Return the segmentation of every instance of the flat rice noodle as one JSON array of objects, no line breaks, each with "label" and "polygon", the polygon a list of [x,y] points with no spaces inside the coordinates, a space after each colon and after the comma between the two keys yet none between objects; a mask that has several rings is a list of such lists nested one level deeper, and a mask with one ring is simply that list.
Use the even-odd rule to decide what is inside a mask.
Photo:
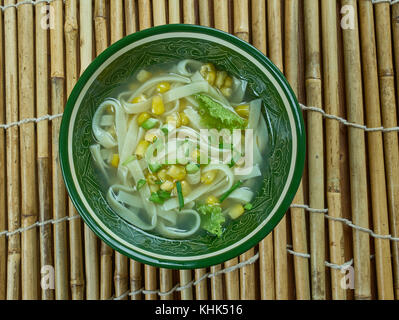
[{"label": "flat rice noodle", "polygon": [[101,127],[100,123],[104,113],[109,105],[108,101],[106,101],[100,105],[96,111],[93,117],[92,124],[92,131],[98,143],[105,148],[112,148],[116,146],[118,144],[116,139],[108,132],[102,128]]},{"label": "flat rice noodle", "polygon": [[173,82],[190,83],[191,81],[189,78],[181,76],[176,74],[177,75],[170,75],[155,77],[147,81],[131,94],[128,100],[129,101],[130,101],[136,97],[143,93],[153,86],[161,82]]},{"label": "flat rice noodle", "polygon": [[177,99],[174,103],[174,107],[170,110],[164,113],[164,116],[166,116],[170,115],[179,111],[180,105],[180,99]]},{"label": "flat rice noodle", "polygon": [[102,172],[107,180],[109,179],[108,173],[106,169],[110,168],[109,167],[104,161],[101,155],[101,148],[99,144],[95,144],[89,147],[92,156],[94,161],[99,170]]},{"label": "flat rice noodle", "polygon": [[[158,207],[157,210],[157,214],[159,218],[161,218],[171,225],[176,225],[177,221],[177,215],[178,211],[177,210],[165,211],[161,208],[163,207]],[[159,225],[159,220],[158,223]]]},{"label": "flat rice noodle", "polygon": [[190,59],[186,59],[179,62],[177,66],[177,71],[180,75],[190,77],[197,71],[201,68],[202,64],[201,62],[194,60]]},{"label": "flat rice noodle", "polygon": [[208,92],[209,86],[209,84],[205,81],[200,81],[198,82],[190,83],[190,84],[173,89],[169,90],[168,92],[164,93],[163,97],[164,103],[168,103],[176,100],[184,98],[188,96],[191,96],[198,93]]},{"label": "flat rice noodle", "polygon": [[115,117],[112,115],[103,115],[100,122],[100,126],[104,127],[108,127],[113,125],[115,120],[114,121]]},{"label": "flat rice noodle", "polygon": [[[151,226],[155,227],[157,223],[157,210],[155,204],[149,201],[151,194],[148,184],[145,184],[138,192],[142,200],[143,206],[147,215],[151,221]],[[141,180],[145,180],[144,174],[139,162],[135,160],[126,165],[130,172],[134,180],[136,185]]]},{"label": "flat rice noodle", "polygon": [[268,141],[268,132],[266,122],[263,116],[261,114],[259,121],[258,127],[255,134],[255,138],[260,152],[263,153],[265,152],[267,147]]},{"label": "flat rice noodle", "polygon": [[190,121],[191,126],[198,130],[199,130],[202,128],[201,123],[201,118],[197,111],[195,110],[190,106],[188,106],[184,111],[185,115],[186,114]]},{"label": "flat rice noodle", "polygon": [[116,199],[118,191],[121,190],[128,192],[128,189],[123,186],[114,185],[109,188],[106,196],[108,203],[115,213],[119,215],[123,219],[135,226],[143,230],[147,231],[154,230],[156,226],[157,221],[156,214],[150,219],[151,223],[145,221],[138,215],[139,211],[143,211],[137,206],[133,206],[132,210],[127,208],[120,202]]},{"label": "flat rice noodle", "polygon": [[162,235],[169,238],[176,239],[184,239],[189,237],[195,234],[199,230],[201,223],[201,219],[199,215],[195,210],[187,209],[188,210],[183,210],[176,215],[177,220],[183,218],[187,219],[187,216],[192,216],[193,222],[189,227],[189,228],[185,230],[179,229],[176,226],[177,222],[173,225],[169,225],[160,219],[157,226],[156,231]]},{"label": "flat rice noodle", "polygon": [[237,189],[230,194],[227,199],[230,199],[235,200],[243,204],[249,203],[252,199],[254,194],[249,188],[242,187]]},{"label": "flat rice noodle", "polygon": [[120,164],[122,165],[127,159],[134,152],[140,137],[139,136],[139,127],[137,121],[138,115],[135,115],[131,121],[130,120],[128,131],[126,135],[129,139],[126,139],[120,154]]},{"label": "flat rice noodle", "polygon": [[243,101],[247,87],[247,81],[238,79],[235,77],[233,77],[233,83],[232,92],[233,92],[229,100],[232,105],[239,104]]},{"label": "flat rice noodle", "polygon": [[242,181],[248,180],[253,178],[258,177],[262,175],[259,164],[255,164],[252,169],[252,170],[249,174],[243,175],[239,173],[241,173],[239,169],[237,167],[234,172],[235,174],[235,175],[240,177],[240,180],[244,180]]},{"label": "flat rice noodle", "polygon": [[[130,98],[131,91],[128,92],[124,92],[120,94],[118,98],[122,103],[122,105],[126,113],[131,114],[141,113],[146,111],[149,110],[152,104],[152,99],[148,99],[142,102],[135,103],[131,103],[127,101],[132,101],[132,99],[128,99]],[[129,98],[126,100],[127,95]]]},{"label": "flat rice noodle", "polygon": [[250,102],[250,106],[248,122],[248,129],[251,129],[255,131],[257,128],[259,123],[259,119],[261,116],[261,111],[262,101],[261,99],[257,99]]}]

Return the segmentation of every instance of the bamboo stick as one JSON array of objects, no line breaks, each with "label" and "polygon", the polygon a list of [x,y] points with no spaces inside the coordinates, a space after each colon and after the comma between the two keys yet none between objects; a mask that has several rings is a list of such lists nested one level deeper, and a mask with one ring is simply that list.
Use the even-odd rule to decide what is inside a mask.
[{"label": "bamboo stick", "polygon": [[[139,291],[142,287],[142,278],[141,263],[138,262],[133,260],[130,260],[130,288],[131,292]],[[143,295],[139,294],[133,294],[135,295],[131,295],[131,299],[134,300],[141,300]]]},{"label": "bamboo stick", "polygon": [[[6,123],[18,121],[18,76],[17,53],[17,45],[16,12],[15,8],[9,8],[4,13],[4,39],[5,61],[5,91]],[[20,184],[19,173],[19,136],[18,127],[11,127],[6,132],[6,152],[7,198],[8,224],[8,231],[11,232],[20,227],[20,221],[19,188]],[[7,276],[7,300],[15,300],[20,298],[20,271],[21,249],[20,234],[16,233],[8,237]],[[6,0],[3,5],[13,5],[15,1]]]},{"label": "bamboo stick", "polygon": [[[259,263],[260,274],[259,272],[260,284],[260,292],[262,300],[275,300],[275,287],[273,255],[273,233],[270,233],[264,240],[259,243],[259,252],[260,256]],[[266,2],[261,0],[252,0],[251,4],[252,10],[252,33],[253,45],[256,47],[266,55],[267,47],[266,15]]]},{"label": "bamboo stick", "polygon": [[[222,300],[224,299],[223,286],[223,279],[221,275],[220,274],[215,276],[215,275],[210,278],[211,280],[211,299],[214,300]],[[220,264],[215,266],[210,267],[210,271],[213,275],[214,274],[221,270],[222,266]],[[233,263],[237,263],[239,261],[233,261],[235,262],[230,261]],[[230,291],[230,288],[226,289]],[[231,291],[234,292],[234,290]]]},{"label": "bamboo stick", "polygon": [[[113,250],[105,243],[101,240],[100,257],[100,300],[106,300],[112,297],[112,264]],[[95,0],[94,19],[95,31],[96,51],[96,55],[98,55],[104,51],[108,46],[107,18],[106,4],[106,0]]]},{"label": "bamboo stick", "polygon": [[165,0],[153,0],[153,16],[154,26],[162,25],[166,24],[166,5]]},{"label": "bamboo stick", "polygon": [[137,31],[136,18],[136,2],[133,0],[125,0],[125,23],[126,35],[128,35],[136,32]]},{"label": "bamboo stick", "polygon": [[[98,250],[98,243],[97,238],[95,235],[85,223],[84,225],[84,240],[85,246],[84,250],[85,256],[86,290],[86,298],[89,300],[95,300],[99,299],[99,273]],[[82,74],[91,61],[93,53],[92,42],[92,5],[91,1],[79,1],[80,25],[80,60],[81,62],[80,71]]]},{"label": "bamboo stick", "polygon": [[[5,145],[5,133],[3,129],[0,132],[0,204],[0,232],[6,230],[6,218],[7,220],[6,211],[6,184],[5,180],[6,176],[5,168],[6,164]],[[3,51],[4,47],[3,44],[3,12],[0,10],[0,123],[4,123],[5,119],[4,88],[4,58]],[[6,240],[6,235],[2,235],[0,238],[0,300],[5,300],[6,296],[7,281],[6,272],[7,261]],[[0,5],[3,5],[3,1],[0,0]]]},{"label": "bamboo stick", "polygon": [[[78,78],[77,55],[78,26],[77,17],[77,4],[76,0],[67,0],[65,3],[65,23],[64,30],[65,34],[66,74],[66,84],[67,96],[69,96]],[[83,260],[81,230],[81,219],[71,219],[69,223],[70,255],[70,278],[71,296],[73,300],[84,300],[84,285]],[[68,205],[69,211],[69,218],[78,215],[71,200],[69,199]]]},{"label": "bamboo stick", "polygon": [[139,14],[139,29],[142,30],[149,28],[152,26],[151,15],[151,4],[149,0],[138,0]]},{"label": "bamboo stick", "polygon": [[[154,267],[145,264],[144,269],[145,290],[149,290],[154,291],[157,289],[157,269]],[[157,294],[153,293],[151,294],[145,294],[145,300],[157,300],[158,298]]]},{"label": "bamboo stick", "polygon": [[[123,255],[118,252],[115,252],[115,269],[114,278],[115,294],[117,297],[123,295],[128,289],[128,261],[127,257]],[[110,36],[111,40],[111,44],[117,41],[123,37],[123,9],[122,0],[116,0],[110,2],[110,14],[111,12],[110,23],[111,34]],[[123,298],[127,300],[127,297]]]},{"label": "bamboo stick", "polygon": [[229,32],[229,11],[228,0],[217,0],[219,1],[214,1],[214,24],[215,28],[226,32]]},{"label": "bamboo stick", "polygon": [[[306,82],[307,104],[322,109],[322,92],[320,50],[319,9],[319,5],[318,1],[312,0],[306,0],[304,4],[306,64]],[[321,114],[315,112],[308,114],[308,132],[312,133],[308,135],[309,143],[308,157],[309,161],[309,201],[311,208],[324,209],[324,164],[323,141],[323,122]],[[323,291],[325,287],[325,268],[324,264],[325,258],[325,225],[324,216],[319,213],[310,213],[310,240],[311,264],[312,274],[321,275],[322,283],[318,283],[318,277],[312,277],[312,288],[320,288],[321,292],[314,292],[313,296],[320,299],[324,298],[325,294]]]},{"label": "bamboo stick", "polygon": [[[288,289],[288,278],[287,255],[287,223],[285,215],[280,222],[275,228],[273,232],[274,248],[274,267],[276,276],[275,277],[275,295],[277,300],[287,300],[289,296]],[[282,29],[281,14],[282,10],[281,5],[281,1],[277,0],[269,0],[267,3],[267,19],[268,41],[268,56],[279,69],[283,72],[282,35]]]},{"label": "bamboo stick", "polygon": [[[362,83],[358,21],[356,0],[342,0],[342,6],[348,5],[355,7],[355,28],[352,30],[348,29],[343,31],[345,67],[345,73],[348,121],[363,125],[364,121],[363,108]],[[351,189],[352,219],[355,224],[365,228],[369,228],[368,215],[366,152],[364,132],[361,130],[353,128],[349,128],[348,136],[349,140],[350,165],[351,177]],[[353,242],[355,274],[355,294],[357,298],[364,299],[369,299],[371,294],[370,287],[370,256],[369,234],[355,230],[353,232]],[[340,298],[345,294],[340,288],[339,284],[332,282],[333,297]]]},{"label": "bamboo stick", "polygon": [[180,23],[180,0],[169,0],[168,3],[169,22],[169,24],[173,24]]},{"label": "bamboo stick", "polygon": [[[392,34],[390,19],[390,3],[379,3],[374,6],[375,10],[377,47],[378,69],[380,88],[380,94],[382,114],[382,123],[384,127],[397,127],[397,113],[396,108],[395,85],[391,38]],[[383,135],[384,141],[384,153],[387,182],[387,186],[389,217],[390,221],[382,221],[381,226],[377,232],[381,234],[391,234],[395,237],[399,237],[399,185],[397,182],[399,178],[399,160],[398,137],[397,132],[388,132]],[[397,298],[399,299],[399,241],[393,241],[392,245],[394,280],[394,287]],[[386,256],[384,266],[386,271],[391,260],[390,256]],[[388,273],[384,272],[385,282],[393,281],[389,277],[389,270]],[[389,241],[384,241],[384,246],[388,248],[390,245]]]},{"label": "bamboo stick", "polygon": [[[208,298],[207,278],[198,283],[195,287],[196,293],[196,300],[207,300]],[[203,269],[195,269],[195,281],[198,281],[207,273],[206,268],[201,268]]]},{"label": "bamboo stick", "polygon": [[185,24],[196,24],[196,18],[195,1],[193,0],[183,0],[183,20]]},{"label": "bamboo stick", "polygon": [[[396,91],[399,92],[399,3],[397,3],[392,5],[392,28],[394,52],[395,59],[396,81],[397,86]],[[395,290],[395,294],[397,301],[399,298],[399,291],[398,274],[397,267],[395,267],[395,282],[394,286]],[[395,244],[393,249],[394,253],[395,254],[396,249],[398,244]],[[398,94],[397,99],[399,99],[399,95]]]},{"label": "bamboo stick", "polygon": [[[225,274],[226,298],[228,300],[239,300],[240,298],[240,280],[239,276],[240,274],[238,269],[234,270]],[[237,264],[238,262],[238,258],[234,258],[224,263],[224,268],[228,268],[233,266]]]},{"label": "bamboo stick", "polygon": [[[51,60],[51,84],[52,114],[58,114],[63,112],[65,102],[64,81],[65,83],[64,66],[63,12],[63,2],[59,0],[51,2],[52,11],[54,14],[54,28],[50,30]],[[66,222],[64,221],[54,225],[54,241],[55,263],[55,296],[57,300],[65,300],[69,298],[68,283],[68,274],[67,259],[68,255]],[[53,198],[53,218],[58,220],[66,216],[67,206],[65,186],[63,182],[62,175],[59,162],[58,149],[59,130],[61,122],[60,118],[52,120],[52,146]]]},{"label": "bamboo stick", "polygon": [[191,270],[180,270],[179,273],[180,282],[180,286],[185,286],[187,285],[189,286],[188,287],[180,291],[180,299],[183,300],[193,300],[193,289],[191,285],[189,285],[188,285],[192,280],[192,274]]},{"label": "bamboo stick", "polygon": [[[34,49],[33,26],[33,7],[29,4],[25,4],[18,7],[18,46],[19,68],[19,113],[20,119],[31,118],[35,116],[34,98],[35,94],[34,77],[34,57],[32,53]],[[33,123],[20,126],[20,134],[24,137],[20,141],[21,187],[21,223],[22,227],[27,227],[33,224],[37,221],[37,200],[35,156],[35,128]],[[34,300],[38,298],[38,271],[36,257],[38,256],[37,241],[37,229],[33,228],[22,232],[22,255],[21,260],[22,268],[22,299],[27,300]]]},{"label": "bamboo stick", "polygon": [[[234,0],[234,35],[235,35],[245,41],[249,41],[250,36],[249,33],[249,23],[248,0]],[[241,299],[255,299],[255,285],[254,287],[255,279],[255,265],[251,264],[244,267],[240,269],[240,273]],[[255,253],[253,248],[240,256],[240,260],[243,261],[247,260],[252,257]]]},{"label": "bamboo stick", "polygon": [[204,26],[211,27],[211,4],[209,0],[199,0],[199,14],[200,24]]},{"label": "bamboo stick", "polygon": [[[173,285],[172,270],[163,268],[159,268],[160,274],[160,292],[165,293],[170,291],[173,287]],[[162,300],[172,300],[173,298],[173,293],[172,293],[165,295],[161,295],[160,298]]]},{"label": "bamboo stick", "polygon": [[[375,43],[374,27],[373,6],[371,2],[363,0],[359,2],[360,15],[360,23],[363,67],[367,121],[366,122],[367,126],[372,127],[381,127],[381,121],[377,61]],[[368,136],[370,177],[372,202],[373,224],[375,232],[381,234],[387,234],[388,216],[384,160],[384,155],[381,132],[370,132]],[[377,275],[378,295],[379,299],[393,299],[392,272],[390,260],[391,256],[389,239],[375,239],[375,258]]]},{"label": "bamboo stick", "polygon": [[[285,3],[285,31],[286,35],[285,42],[285,54],[286,77],[297,96],[299,92],[299,72],[298,68],[299,60],[299,54],[298,50],[299,40],[299,5],[297,1],[293,0],[287,0]],[[304,209],[291,208],[291,220],[293,243],[293,249],[297,252],[308,252],[306,237],[306,219]],[[295,256],[294,259],[295,274],[296,294],[297,299],[304,300],[310,299],[309,276],[309,269],[308,260],[301,257]],[[304,199],[302,181],[293,202],[295,204],[304,204]],[[320,289],[324,290],[324,277],[322,272],[314,281],[317,285]],[[313,297],[317,299],[323,298],[323,292],[313,294]],[[321,255],[324,259],[324,254],[322,251]]]}]

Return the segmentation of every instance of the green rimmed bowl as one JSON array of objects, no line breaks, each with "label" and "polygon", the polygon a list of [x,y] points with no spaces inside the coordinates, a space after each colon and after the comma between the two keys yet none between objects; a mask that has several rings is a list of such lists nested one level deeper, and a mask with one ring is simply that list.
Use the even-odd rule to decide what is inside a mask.
[{"label": "green rimmed bowl", "polygon": [[[133,34],[122,39],[107,49],[90,64],[77,83],[68,100],[62,120],[59,143],[61,167],[68,192],[77,210],[89,227],[105,242],[114,249],[131,258],[150,265],[167,268],[201,268],[221,263],[247,251],[265,237],[279,222],[288,208],[297,190],[303,173],[305,153],[305,133],[302,115],[294,93],[281,73],[262,53],[247,43],[229,34],[214,29],[190,25],[167,25],[153,28]],[[89,146],[94,143],[91,127],[91,122],[97,107],[137,71],[150,65],[171,62],[187,58],[210,62],[236,76],[246,79],[250,88],[263,100],[271,130],[269,137],[270,149],[265,159],[267,164],[263,182],[256,194],[252,209],[228,225],[221,238],[202,233],[189,240],[172,240],[154,236],[131,225],[120,218],[107,205],[101,184],[92,164]]]}]

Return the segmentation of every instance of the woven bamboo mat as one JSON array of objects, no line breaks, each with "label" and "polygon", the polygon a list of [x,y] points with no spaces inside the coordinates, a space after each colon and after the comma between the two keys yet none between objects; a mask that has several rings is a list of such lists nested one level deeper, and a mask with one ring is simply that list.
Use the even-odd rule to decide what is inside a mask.
[{"label": "woven bamboo mat", "polygon": [[[80,0],[30,1],[0,0],[0,299],[399,299],[399,160],[397,114],[399,59],[399,1],[343,0],[151,0]],[[241,256],[223,264],[206,269],[182,271],[158,269],[125,258],[105,245],[84,225],[66,196],[57,158],[59,124],[66,99],[79,75],[96,55],[127,34],[165,23],[182,23],[207,25],[230,32],[258,47],[283,71],[301,102],[307,127],[307,162],[303,182],[287,215],[269,236],[257,246]]]}]

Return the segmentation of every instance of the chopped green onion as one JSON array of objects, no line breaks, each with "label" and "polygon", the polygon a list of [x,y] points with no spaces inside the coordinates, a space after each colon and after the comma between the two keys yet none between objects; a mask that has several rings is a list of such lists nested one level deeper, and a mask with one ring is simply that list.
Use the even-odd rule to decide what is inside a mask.
[{"label": "chopped green onion", "polygon": [[245,210],[251,210],[253,207],[254,206],[250,203],[247,203],[244,207]]},{"label": "chopped green onion", "polygon": [[191,163],[189,164],[187,164],[186,168],[186,172],[189,174],[193,174],[197,173],[200,169],[199,165]]},{"label": "chopped green onion", "polygon": [[162,185],[164,183],[160,180],[158,180],[154,182],[156,183],[154,184],[158,185]]},{"label": "chopped green onion", "polygon": [[166,127],[162,127],[161,130],[166,136],[169,132],[169,131]]},{"label": "chopped green onion", "polygon": [[152,118],[151,118],[147,120],[140,126],[143,128],[147,130],[149,130],[155,127],[159,122],[159,120]]},{"label": "chopped green onion", "polygon": [[164,200],[163,201],[167,200],[171,198],[171,193],[163,190],[159,190],[157,193],[160,199]]},{"label": "chopped green onion", "polygon": [[149,201],[151,201],[158,204],[162,204],[164,203],[164,199],[163,201],[159,196],[158,193],[154,193],[156,192],[152,193],[149,199]]},{"label": "chopped green onion", "polygon": [[140,179],[137,183],[137,187],[136,185],[137,190],[139,190],[146,184],[146,180],[144,179]]},{"label": "chopped green onion", "polygon": [[179,204],[179,208],[180,210],[184,208],[184,197],[182,191],[182,186],[180,181],[177,181],[176,183],[176,187],[178,196]]},{"label": "chopped green onion", "polygon": [[154,173],[155,173],[159,171],[162,167],[162,165],[158,163],[154,163],[156,164],[149,164],[149,168],[153,174]]},{"label": "chopped green onion", "polygon": [[122,165],[126,166],[128,164],[135,160],[137,160],[137,157],[135,155],[131,155],[131,157],[130,155]]},{"label": "chopped green onion", "polygon": [[221,203],[233,192],[243,184],[243,181],[239,180],[241,181],[236,182],[232,187],[219,198],[219,202]]}]

